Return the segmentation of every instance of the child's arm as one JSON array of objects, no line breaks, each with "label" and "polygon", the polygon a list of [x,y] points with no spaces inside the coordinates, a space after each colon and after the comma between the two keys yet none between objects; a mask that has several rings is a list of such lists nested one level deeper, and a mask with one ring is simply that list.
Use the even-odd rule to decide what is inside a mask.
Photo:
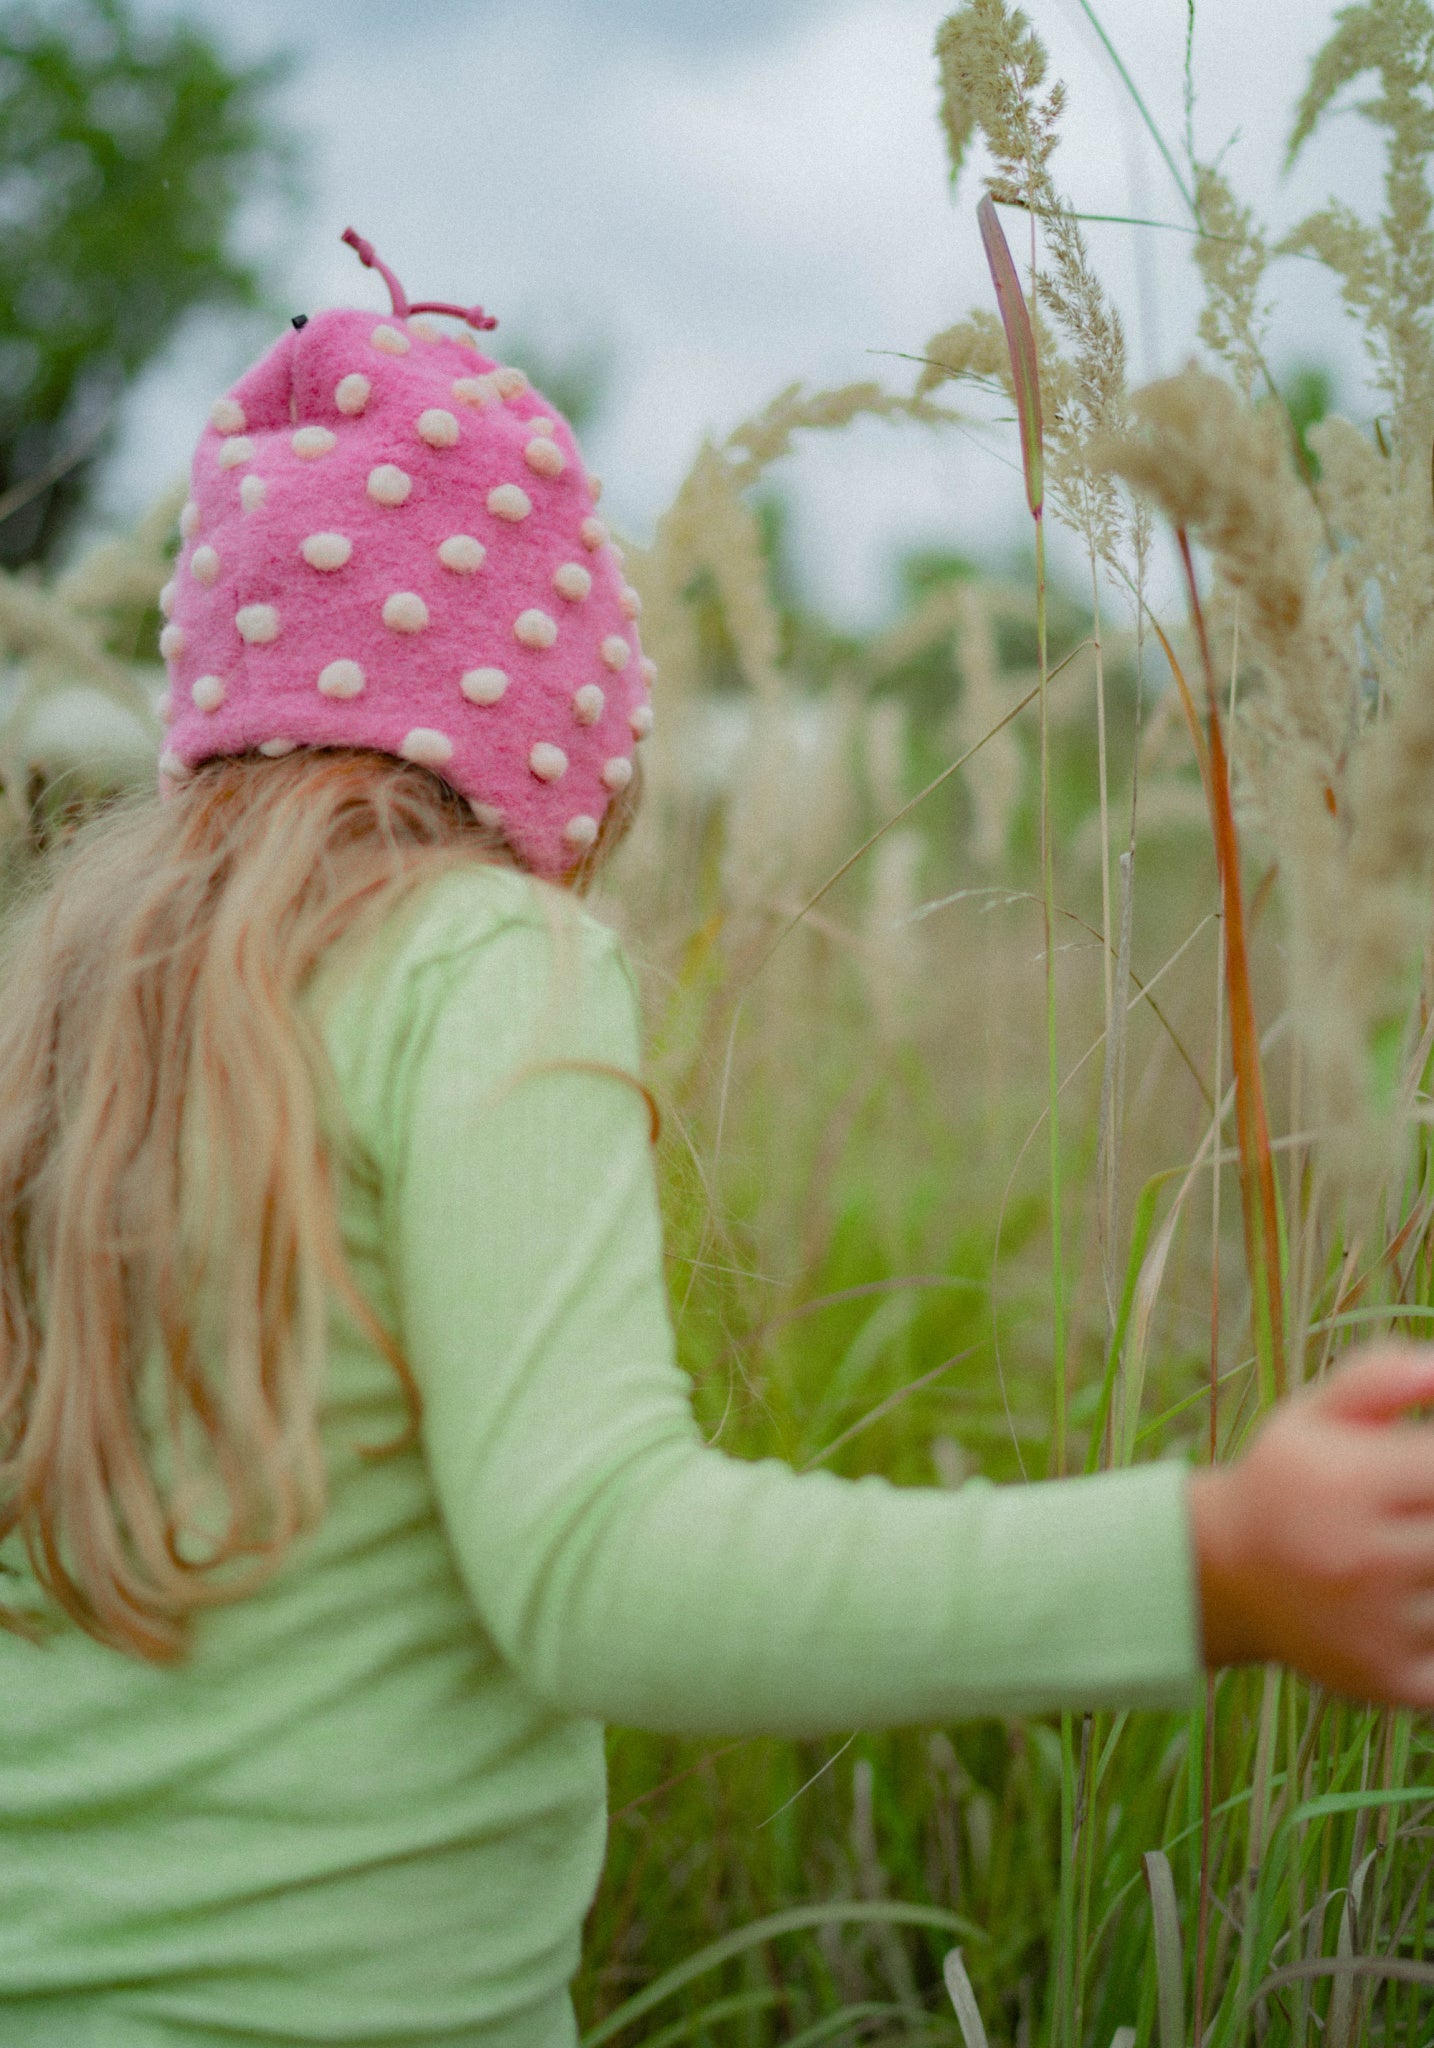
[{"label": "child's arm", "polygon": [[905,1487],[729,1456],[705,1443],[692,1411],[690,1382],[674,1361],[646,1107],[629,1079],[638,1057],[634,992],[610,936],[590,928],[567,952],[531,917],[440,956],[367,1013],[375,1055],[370,1136],[386,1189],[386,1235],[402,1340],[424,1399],[424,1449],[454,1556],[486,1633],[533,1693],[562,1712],[672,1731],[799,1735],[1065,1706],[1185,1707],[1200,1675],[1195,1568],[1183,1466],[1168,1463],[1046,1486]]},{"label": "child's arm", "polygon": [[1434,1347],[1386,1346],[1372,1349],[1276,1410],[1239,1463],[1193,1473],[1190,1488],[1208,1663],[1283,1661],[1341,1693],[1427,1708],[1434,1705],[1434,1426],[1403,1422],[1405,1411],[1434,1403]]}]

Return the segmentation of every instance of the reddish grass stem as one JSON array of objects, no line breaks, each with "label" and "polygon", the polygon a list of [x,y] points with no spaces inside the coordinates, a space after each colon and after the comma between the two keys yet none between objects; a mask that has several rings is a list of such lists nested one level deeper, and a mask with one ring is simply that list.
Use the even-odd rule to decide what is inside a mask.
[{"label": "reddish grass stem", "polygon": [[1255,1017],[1228,760],[1208,634],[1187,533],[1182,526],[1176,530],[1207,691],[1209,773],[1207,787],[1221,888],[1242,1211],[1262,1400],[1267,1404],[1283,1395],[1286,1383],[1278,1217],[1258,1033]]}]

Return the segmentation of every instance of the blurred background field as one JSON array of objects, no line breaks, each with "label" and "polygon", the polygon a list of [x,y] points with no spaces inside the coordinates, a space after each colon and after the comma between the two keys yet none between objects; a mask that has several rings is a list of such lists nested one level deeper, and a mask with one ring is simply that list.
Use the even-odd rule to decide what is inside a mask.
[{"label": "blurred background field", "polygon": [[[186,454],[211,398],[289,313],[370,290],[335,245],[350,212],[414,287],[513,305],[501,346],[570,410],[601,459],[660,679],[642,815],[596,898],[627,936],[644,981],[677,1329],[707,1434],[731,1451],[915,1484],[1022,1481],[1137,1457],[1229,1455],[1269,1394],[1247,1255],[1210,807],[1169,659],[1198,676],[1170,537],[1126,510],[1110,547],[1076,517],[1052,542],[1044,691],[1031,531],[1000,331],[959,324],[994,303],[974,227],[995,86],[972,99],[972,156],[952,194],[932,47],[939,8],[822,3],[758,11],[420,9],[395,19],[349,0],[291,34],[277,14],[0,1],[0,749],[9,881],[94,799],[152,774],[162,679],[155,650]],[[1227,1673],[1196,1715],[1030,1719],[807,1743],[699,1743],[613,1731],[611,1850],[576,1993],[589,2043],[991,2042],[1017,2044],[1431,2041],[1429,1731],[1412,1717],[1360,1712],[1269,1673]],[[1194,182],[1245,120],[1240,193],[1292,225],[1331,185],[1370,218],[1385,206],[1376,123],[1354,122],[1366,51],[1345,46],[1310,146],[1278,192],[1273,174],[1331,12],[1290,0],[1254,19],[1222,5],[1100,9],[1039,0],[1027,12],[1073,87],[1056,171],[1086,230],[1134,363],[1091,401],[1077,333],[1049,306],[1041,360],[1062,502],[1089,503],[1095,431],[1130,431],[1129,386],[1201,350],[1284,447],[1286,496],[1325,518],[1320,591],[1339,587],[1353,660],[1349,744],[1328,767],[1329,809],[1342,819],[1357,736],[1418,697],[1433,403],[1424,273],[1408,263],[1405,357],[1388,367],[1389,307],[1346,318],[1339,276],[1305,250],[1280,265],[1233,195]],[[1234,724],[1234,801],[1275,1174],[1288,1383],[1317,1372],[1352,1334],[1422,1326],[1432,1301],[1423,1123],[1427,975],[1399,988],[1407,1097],[1379,1179],[1338,1182],[1322,1165],[1304,992],[1323,939],[1292,867],[1269,758],[1305,760],[1280,723],[1279,650],[1239,641],[1244,572],[1217,550],[1205,576]],[[1422,182],[1434,107],[1434,15],[1418,0],[1375,0],[1347,13],[1408,104],[1390,156]],[[1365,556],[1320,465],[1357,458],[1319,429],[1337,409],[1379,471]],[[449,188],[437,203],[412,164],[419,116]],[[600,213],[577,198],[584,149],[612,171]],[[1047,1027],[1054,1015],[1061,1155],[1052,1175]],[[1415,832],[1400,883],[1424,901],[1428,848]],[[593,50],[576,141],[571,71]],[[1042,835],[1055,870],[1047,939]],[[1013,32],[1003,8],[958,9]]]}]

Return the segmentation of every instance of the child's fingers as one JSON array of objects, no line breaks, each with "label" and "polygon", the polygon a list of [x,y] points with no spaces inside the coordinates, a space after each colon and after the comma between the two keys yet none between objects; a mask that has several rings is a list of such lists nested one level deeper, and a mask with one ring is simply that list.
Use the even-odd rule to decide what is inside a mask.
[{"label": "child's fingers", "polygon": [[1422,1654],[1409,1659],[1400,1670],[1395,1683],[1388,1688],[1389,1696],[1410,1707],[1423,1710],[1434,1708],[1434,1654]]},{"label": "child's fingers", "polygon": [[1394,1420],[1411,1407],[1434,1403],[1434,1345],[1386,1345],[1364,1352],[1316,1386],[1306,1397],[1323,1414],[1356,1423],[1377,1424]]},{"label": "child's fingers", "polygon": [[1391,1429],[1366,1443],[1360,1463],[1366,1471],[1376,1501],[1387,1510],[1410,1515],[1434,1515],[1434,1427],[1408,1426]]}]

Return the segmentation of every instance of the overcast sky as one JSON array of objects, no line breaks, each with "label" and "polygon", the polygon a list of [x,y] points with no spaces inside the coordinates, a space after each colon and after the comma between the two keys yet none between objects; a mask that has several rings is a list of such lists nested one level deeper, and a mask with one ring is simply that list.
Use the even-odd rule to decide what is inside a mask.
[{"label": "overcast sky", "polygon": [[[613,361],[605,410],[585,439],[616,524],[640,538],[672,493],[704,433],[723,433],[794,378],[824,384],[878,375],[904,386],[914,371],[895,358],[991,295],[974,223],[980,161],[952,197],[937,123],[933,43],[939,0],[406,0],[243,0],[144,0],[150,12],[199,16],[237,57],[289,49],[299,61],[281,105],[308,146],[307,200],[284,240],[280,271],[296,312],[334,303],[383,304],[382,287],[337,240],[350,221],[374,241],[414,297],[482,301],[509,330],[551,349],[603,345]],[[848,621],[872,620],[889,604],[894,557],[912,543],[995,549],[1020,543],[1023,515],[1012,440],[997,429],[944,434],[872,423],[809,442],[778,474],[794,503],[800,557],[815,595]],[[1286,226],[1336,190],[1364,209],[1378,202],[1378,157],[1362,123],[1341,115],[1282,180],[1289,112],[1334,12],[1319,0],[1198,0],[1196,140],[1272,223]],[[1077,0],[1028,0],[1027,8],[1072,96],[1056,175],[1079,209],[1183,221],[1184,207]],[[194,331],[136,393],[108,492],[114,511],[132,512],[181,470],[210,400],[252,351],[252,339]],[[1198,300],[1187,235],[1092,224],[1091,249],[1128,320],[1134,368],[1141,377],[1176,368],[1192,351]],[[1179,143],[1186,0],[1098,0],[1101,17],[1172,145]],[[1361,411],[1360,360],[1325,278],[1311,263],[1285,261],[1273,354],[1282,366],[1317,358],[1335,369],[1346,409]]]}]

